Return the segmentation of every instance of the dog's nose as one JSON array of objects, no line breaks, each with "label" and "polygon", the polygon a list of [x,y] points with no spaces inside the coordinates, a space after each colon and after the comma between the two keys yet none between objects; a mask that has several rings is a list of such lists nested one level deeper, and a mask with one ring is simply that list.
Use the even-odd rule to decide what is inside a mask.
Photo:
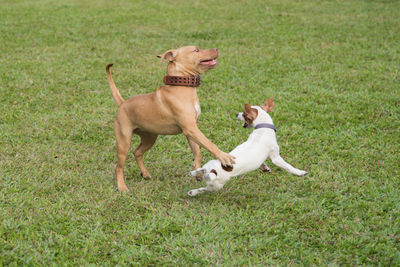
[{"label": "dog's nose", "polygon": [[240,116],[239,115],[239,113],[236,113],[236,117]]}]

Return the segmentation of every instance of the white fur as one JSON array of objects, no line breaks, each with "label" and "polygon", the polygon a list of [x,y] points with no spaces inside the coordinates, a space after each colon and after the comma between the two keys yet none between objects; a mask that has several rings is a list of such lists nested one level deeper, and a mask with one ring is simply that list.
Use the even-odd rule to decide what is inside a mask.
[{"label": "white fur", "polygon": [[196,111],[197,117],[196,116],[197,120],[200,116],[201,112],[201,108],[198,102],[196,101],[195,105],[194,106]]},{"label": "white fur", "polygon": [[[227,181],[231,178],[260,168],[264,171],[269,171],[269,169],[264,162],[267,158],[270,158],[274,164],[295,175],[302,176],[308,173],[306,172],[295,168],[283,160],[280,156],[279,151],[279,147],[277,143],[275,132],[273,129],[265,128],[259,128],[251,133],[247,141],[236,147],[230,154],[236,157],[232,172],[224,171],[219,160],[212,160],[208,162],[201,168],[190,172],[190,175],[195,177],[197,174],[202,173],[207,183],[207,187],[190,190],[188,193],[189,196],[193,196],[206,191],[216,191],[222,188]],[[251,106],[258,110],[258,116],[249,127],[254,127],[258,124],[263,123],[268,123],[273,124],[272,120],[268,113],[266,112],[258,106]],[[243,113],[238,113],[237,119],[244,122]],[[217,175],[211,172],[211,170],[215,170]]]},{"label": "white fur", "polygon": [[[199,102],[198,98],[197,100],[196,98],[194,105],[194,106],[196,113],[196,119],[198,120],[201,114],[201,108]],[[196,91],[196,95],[197,93],[197,88],[195,89]]]}]

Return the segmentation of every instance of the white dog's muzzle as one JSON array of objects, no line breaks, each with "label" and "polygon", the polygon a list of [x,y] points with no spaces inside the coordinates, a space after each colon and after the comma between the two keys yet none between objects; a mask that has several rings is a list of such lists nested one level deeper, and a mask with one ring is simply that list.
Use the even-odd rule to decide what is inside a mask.
[{"label": "white dog's muzzle", "polygon": [[244,121],[245,122],[243,126],[245,128],[246,128],[250,125],[246,123],[243,115],[243,112],[239,112],[241,113],[236,113],[236,116],[237,120],[242,121]]}]

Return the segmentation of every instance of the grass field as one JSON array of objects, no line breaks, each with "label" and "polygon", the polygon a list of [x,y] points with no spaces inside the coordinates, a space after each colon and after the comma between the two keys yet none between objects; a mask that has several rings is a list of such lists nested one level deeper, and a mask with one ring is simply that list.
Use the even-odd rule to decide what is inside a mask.
[{"label": "grass field", "polygon": [[[186,266],[201,265],[249,266],[274,265],[400,265],[400,162],[400,1],[296,1],[282,0],[260,1],[51,1],[3,1],[0,7],[0,265],[113,265],[117,264]],[[124,98],[153,91],[162,81],[166,66],[155,57],[166,50],[192,44],[205,48],[217,47],[220,53],[219,66],[203,76],[202,85],[198,90],[202,111],[199,128],[224,151],[229,151],[248,137],[250,130],[242,129],[234,114],[243,109],[243,103],[262,104],[267,97],[275,97],[275,109],[271,114],[277,127],[282,156],[290,163],[310,173],[299,179],[272,165],[271,175],[256,171],[230,181],[221,191],[192,198],[186,196],[187,191],[202,184],[187,176],[193,160],[185,136],[160,136],[155,147],[144,157],[153,179],[142,180],[132,153],[129,154],[125,171],[130,193],[117,193],[114,175],[116,156],[113,122],[117,108],[112,99],[105,73],[105,64],[114,61],[113,76]],[[211,159],[211,155],[203,149],[203,163]],[[139,143],[135,136],[133,146]]]}]

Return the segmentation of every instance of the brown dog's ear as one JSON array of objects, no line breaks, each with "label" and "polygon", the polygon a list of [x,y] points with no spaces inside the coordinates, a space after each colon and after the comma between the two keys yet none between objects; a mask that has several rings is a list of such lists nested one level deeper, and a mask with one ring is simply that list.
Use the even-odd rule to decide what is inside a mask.
[{"label": "brown dog's ear", "polygon": [[161,55],[159,55],[156,57],[163,59],[165,59],[171,62],[172,61],[174,60],[177,54],[177,50],[169,50],[167,51]]},{"label": "brown dog's ear", "polygon": [[268,98],[265,102],[263,106],[262,107],[266,112],[270,112],[272,111],[274,106],[274,102],[273,98]]}]

